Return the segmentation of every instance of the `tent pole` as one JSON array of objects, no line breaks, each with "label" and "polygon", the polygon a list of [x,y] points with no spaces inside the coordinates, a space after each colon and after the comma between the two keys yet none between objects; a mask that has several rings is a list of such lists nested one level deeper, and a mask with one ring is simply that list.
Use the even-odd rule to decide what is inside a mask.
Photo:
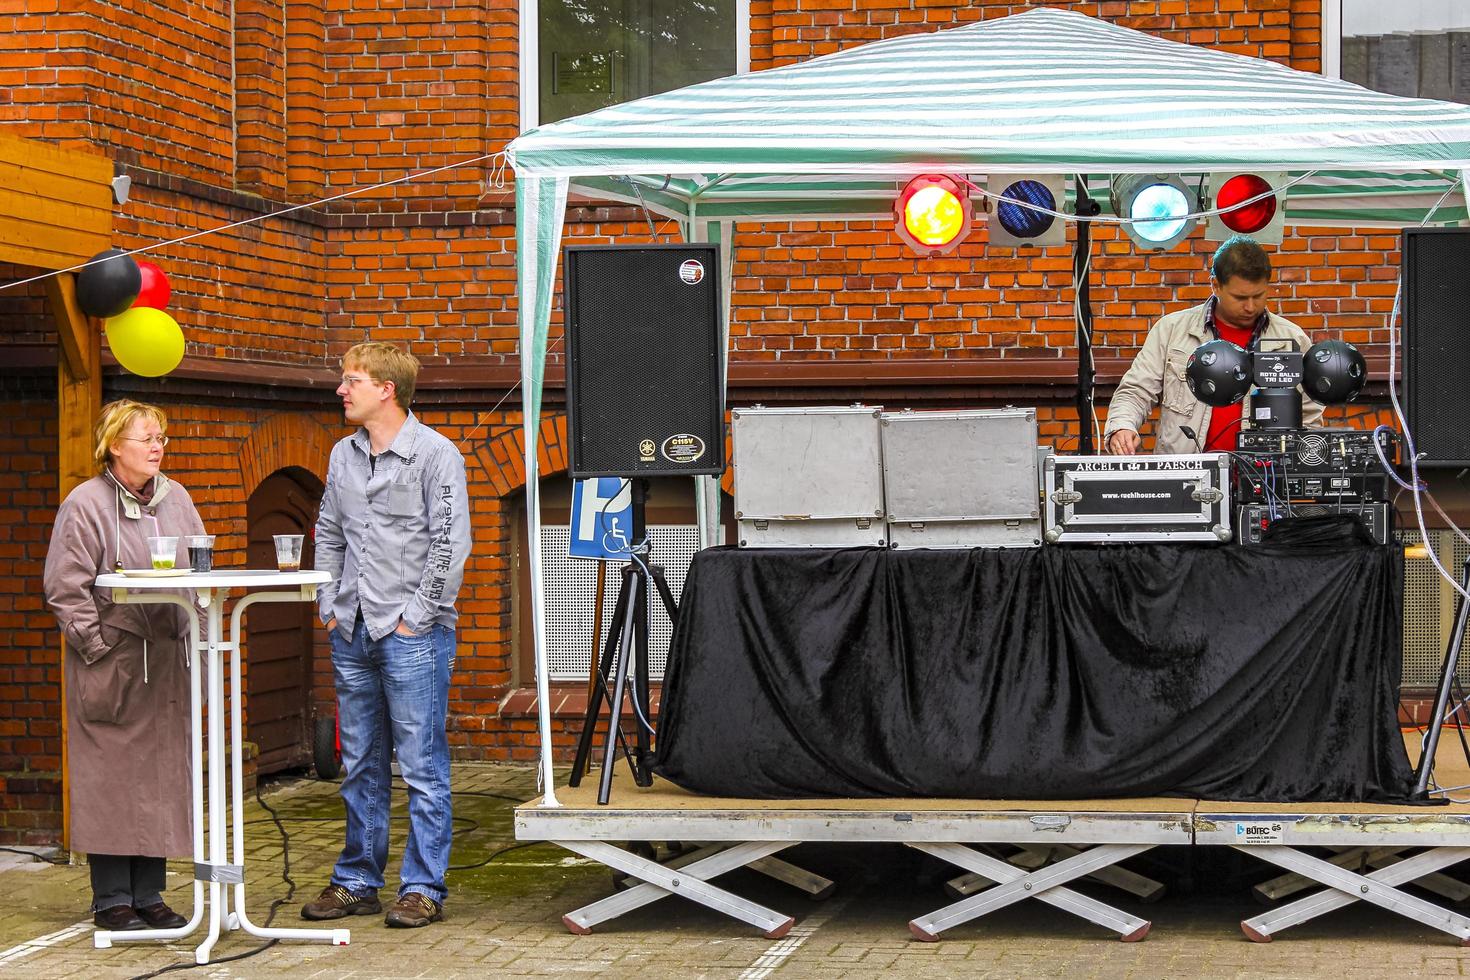
[{"label": "tent pole", "polygon": [[516,176],[516,249],[519,333],[528,565],[539,744],[539,769],[543,807],[560,807],[555,794],[552,749],[549,670],[545,629],[546,616],[540,535],[541,527],[538,445],[541,422],[541,405],[551,308],[569,185],[567,178],[542,178],[519,172]]},{"label": "tent pole", "polygon": [[[722,413],[728,410],[729,395],[728,382],[733,284],[733,248],[735,225],[733,219],[711,223],[718,236],[721,282],[720,350],[721,354],[720,384]],[[708,505],[713,525],[710,546],[725,545],[725,528],[721,518],[721,482],[719,478],[711,478],[708,486],[709,500]]]},{"label": "tent pole", "polygon": [[[693,476],[695,495],[695,509],[701,550],[710,547],[712,542],[712,522],[708,506],[709,497],[708,486],[712,478],[707,476]],[[688,223],[680,223],[686,242],[704,242],[709,240],[709,230],[706,222],[693,218],[694,205],[691,203],[691,217]]]},{"label": "tent pole", "polygon": [[[1092,351],[1092,311],[1090,303],[1090,221],[1080,219],[1076,224],[1073,264],[1078,363],[1076,404],[1079,428],[1079,455],[1095,454],[1093,424],[1094,413],[1093,390],[1095,375]],[[1078,173],[1075,177],[1076,193],[1076,212],[1079,218],[1090,218],[1100,212],[1100,206],[1089,197],[1086,175]]]},{"label": "tent pole", "polygon": [[[716,243],[719,247],[721,311],[720,333],[721,339],[720,403],[723,409],[727,401],[726,377],[728,369],[730,293],[732,275],[731,222],[696,220],[690,223],[690,241]],[[724,533],[720,515],[720,478],[716,476],[698,476],[693,478],[695,482],[696,510],[701,550],[723,544]]]}]

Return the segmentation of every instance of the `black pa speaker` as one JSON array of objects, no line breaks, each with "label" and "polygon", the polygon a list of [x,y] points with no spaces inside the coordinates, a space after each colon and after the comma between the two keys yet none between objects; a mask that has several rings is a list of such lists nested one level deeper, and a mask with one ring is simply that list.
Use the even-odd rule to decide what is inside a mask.
[{"label": "black pa speaker", "polygon": [[718,475],[724,471],[725,451],[718,248],[712,244],[567,247],[564,258],[565,311],[571,476],[575,478],[647,475]]},{"label": "black pa speaker", "polygon": [[1470,466],[1470,356],[1470,229],[1425,229],[1404,229],[1402,240],[1403,303],[1403,352],[1406,417],[1423,465]]}]

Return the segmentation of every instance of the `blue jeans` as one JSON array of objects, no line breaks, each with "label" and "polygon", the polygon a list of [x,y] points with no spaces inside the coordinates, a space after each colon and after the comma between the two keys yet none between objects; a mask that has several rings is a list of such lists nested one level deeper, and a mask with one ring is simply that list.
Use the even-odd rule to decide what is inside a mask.
[{"label": "blue jeans", "polygon": [[346,841],[330,880],[360,895],[383,887],[389,837],[392,753],[394,749],[408,793],[409,831],[401,866],[399,895],[417,891],[441,904],[446,896],[445,877],[451,847],[452,823],[449,757],[446,730],[448,690],[455,646],[455,629],[436,625],[421,635],[408,637],[391,632],[380,640],[370,640],[359,616],[351,641],[344,640],[338,630],[330,631],[344,777],[340,791],[346,808]]}]

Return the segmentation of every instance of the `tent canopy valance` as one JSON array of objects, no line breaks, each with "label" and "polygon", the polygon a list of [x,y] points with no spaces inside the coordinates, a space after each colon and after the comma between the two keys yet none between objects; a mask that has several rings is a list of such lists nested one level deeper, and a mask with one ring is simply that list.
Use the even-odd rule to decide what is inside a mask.
[{"label": "tent canopy valance", "polygon": [[[1256,59],[1168,41],[1072,12],[1044,8],[965,27],[876,42],[782,68],[721,79],[615,106],[532,130],[510,144],[517,176],[566,176],[579,196],[645,201],[667,216],[729,218],[883,217],[905,177],[935,169],[966,173],[1205,173],[1244,169],[1284,170],[1307,177],[1287,198],[1287,221],[1400,223],[1418,220],[1470,162],[1470,106],[1398,97]],[[1463,202],[1453,201],[1457,213],[1436,212],[1436,220],[1465,218]],[[625,180],[642,174],[637,193]]]},{"label": "tent canopy valance", "polygon": [[[663,217],[682,221],[732,221],[893,220],[893,201],[912,176],[929,172],[963,173],[978,182],[989,173],[1056,173],[1043,168],[964,169],[914,166],[892,178],[866,174],[722,174],[670,176],[646,175],[583,175],[569,180],[570,198],[642,206]],[[1467,219],[1458,171],[1436,170],[1412,172],[1287,171],[1291,185],[1285,199],[1285,223],[1308,226],[1400,227],[1421,222],[1432,213],[1435,223]],[[1108,173],[1089,180],[1089,196],[1110,216]],[[1160,167],[1148,171],[1178,173],[1188,184],[1208,189],[1209,170],[1175,171]],[[1067,210],[1075,208],[1075,191],[1069,188]],[[983,197],[973,195],[976,207],[985,207]]]},{"label": "tent canopy valance", "polygon": [[909,177],[922,173],[1087,175],[1092,196],[1106,207],[1106,177],[1126,173],[1202,175],[1243,170],[1288,172],[1297,180],[1286,193],[1285,218],[1292,224],[1363,227],[1463,220],[1470,155],[1470,106],[1388,95],[1262,60],[1169,41],[1070,11],[1042,8],[964,27],[887,39],[789,66],[702,83],[543,126],[514,139],[507,152],[516,173],[518,275],[532,601],[546,805],[554,805],[535,483],[541,389],[562,225],[568,197],[631,203],[680,222],[683,235],[729,246],[733,224],[759,221],[888,219],[894,197]]}]

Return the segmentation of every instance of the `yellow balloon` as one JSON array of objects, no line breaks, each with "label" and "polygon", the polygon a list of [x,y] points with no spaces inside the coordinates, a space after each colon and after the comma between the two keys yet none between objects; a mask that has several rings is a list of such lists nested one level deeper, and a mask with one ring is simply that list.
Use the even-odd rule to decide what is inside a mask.
[{"label": "yellow balloon", "polygon": [[134,307],[105,321],[105,332],[111,349],[118,362],[127,370],[140,376],[155,377],[164,375],[175,369],[181,361],[185,345],[184,335],[177,322],[167,312],[146,307]]}]

